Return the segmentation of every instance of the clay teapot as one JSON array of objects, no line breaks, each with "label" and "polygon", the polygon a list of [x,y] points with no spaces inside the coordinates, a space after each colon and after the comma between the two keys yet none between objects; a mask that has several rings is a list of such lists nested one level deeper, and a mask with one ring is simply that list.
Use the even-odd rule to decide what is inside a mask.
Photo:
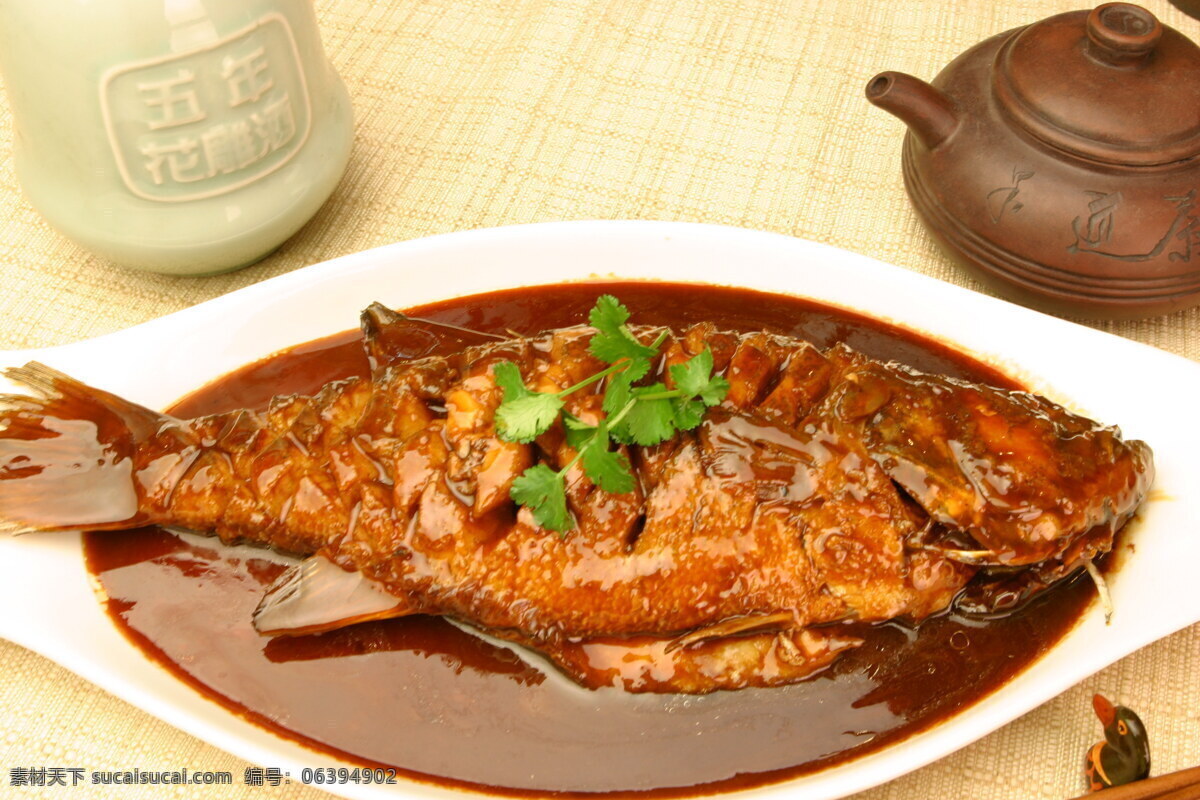
[{"label": "clay teapot", "polygon": [[906,188],[920,216],[947,251],[1000,293],[1030,305],[1068,316],[1135,318],[1162,314],[1200,304],[1200,47],[1138,6],[1109,2],[1092,10],[1066,13],[987,39],[956,58],[929,84],[904,73],[884,72],[871,79],[866,88],[868,100],[904,120],[910,128],[903,145],[902,164]]}]

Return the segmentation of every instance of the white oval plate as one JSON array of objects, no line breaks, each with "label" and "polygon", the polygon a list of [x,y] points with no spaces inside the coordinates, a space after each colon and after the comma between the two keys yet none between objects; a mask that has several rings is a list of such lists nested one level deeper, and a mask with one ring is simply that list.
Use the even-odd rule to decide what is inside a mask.
[{"label": "white oval plate", "polygon": [[[1134,650],[1200,620],[1200,593],[1195,591],[1195,565],[1200,562],[1200,491],[1200,426],[1195,425],[1195,399],[1200,392],[1200,365],[1158,350],[1044,315],[835,248],[783,236],[715,226],[651,222],[566,222],[466,232],[401,243],[337,259],[275,278],[125,331],[64,347],[0,353],[0,367],[38,359],[85,381],[158,409],[218,376],[294,344],[354,327],[360,310],[374,300],[399,308],[488,290],[600,277],[727,284],[811,298],[863,312],[938,337],[1020,376],[1037,390],[1150,443],[1156,455],[1158,482],[1135,530],[1136,550],[1111,582],[1116,614],[1107,628],[1097,607],[1045,657],[993,695],[932,729],[853,762],[796,780],[747,792],[764,797],[836,798],[874,786],[947,755],[1010,721]],[[0,607],[23,611],[0,616],[0,635],[43,654],[114,694],[205,741],[253,762],[297,772],[304,767],[341,766],[338,762],[267,733],[199,695],[146,658],[116,631],[94,596],[80,556],[80,536],[63,534],[0,539]],[[327,789],[348,798],[444,797],[455,793],[435,786],[406,782],[398,787],[344,785]]]}]

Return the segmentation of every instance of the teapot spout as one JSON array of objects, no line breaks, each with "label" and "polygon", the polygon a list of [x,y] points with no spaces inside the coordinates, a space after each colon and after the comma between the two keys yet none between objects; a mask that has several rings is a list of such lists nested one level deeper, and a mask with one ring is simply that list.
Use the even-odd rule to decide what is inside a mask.
[{"label": "teapot spout", "polygon": [[959,124],[959,112],[951,99],[938,89],[919,79],[904,73],[889,71],[878,74],[867,83],[866,96],[870,102],[894,115],[906,123],[915,136],[929,149],[934,149],[953,133]]}]

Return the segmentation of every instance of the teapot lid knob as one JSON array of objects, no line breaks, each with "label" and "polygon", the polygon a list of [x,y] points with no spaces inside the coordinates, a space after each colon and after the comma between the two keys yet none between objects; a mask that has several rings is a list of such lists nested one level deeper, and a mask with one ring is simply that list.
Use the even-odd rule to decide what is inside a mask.
[{"label": "teapot lid knob", "polygon": [[1086,25],[1090,55],[1113,66],[1131,66],[1140,62],[1153,51],[1163,35],[1163,27],[1154,15],[1139,6],[1114,1],[1097,7],[1088,14]]}]

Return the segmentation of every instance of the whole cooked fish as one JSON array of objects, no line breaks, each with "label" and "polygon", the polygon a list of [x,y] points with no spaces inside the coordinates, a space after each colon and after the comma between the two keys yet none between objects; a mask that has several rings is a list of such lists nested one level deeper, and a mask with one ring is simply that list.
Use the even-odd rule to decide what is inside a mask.
[{"label": "whole cooked fish", "polygon": [[[527,445],[498,437],[495,414],[504,397],[493,372],[498,362],[513,362],[529,389],[558,392],[607,367],[588,350],[594,330],[584,326],[467,346],[451,357],[402,358],[396,345],[419,324],[376,305],[364,312],[363,327],[373,375],[330,383],[312,397],[278,397],[262,412],[243,410],[184,421],[144,408],[33,363],[4,373],[32,393],[0,399],[0,530],[116,529],[155,524],[212,532],[227,542],[247,540],[311,557],[270,590],[255,619],[264,633],[305,633],[368,619],[420,613],[446,616],[541,652],[582,685],[685,692],[782,684],[802,679],[860,642],[842,623],[927,618],[960,601],[986,611],[1042,588],[1105,553],[1147,492],[1154,473],[1149,448],[1032,394],[1002,390],[869,359],[841,345],[824,352],[805,342],[764,332],[737,334],[702,323],[678,332],[644,327],[630,329],[640,342],[663,342],[653,373],[670,384],[670,368],[708,349],[729,393],[695,428],[656,446],[622,448],[636,478],[633,490],[619,495],[597,488],[577,465],[567,471],[567,500],[575,528],[564,536],[545,530],[509,496],[517,476],[539,462],[561,470],[576,456],[558,424]],[[592,425],[602,418],[600,383],[566,396],[566,411]]]}]

